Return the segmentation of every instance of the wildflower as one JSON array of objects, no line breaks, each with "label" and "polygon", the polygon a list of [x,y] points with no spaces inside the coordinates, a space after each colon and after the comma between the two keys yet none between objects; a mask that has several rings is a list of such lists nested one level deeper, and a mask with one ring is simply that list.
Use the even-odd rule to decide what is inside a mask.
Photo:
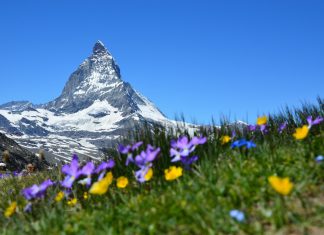
[{"label": "wildflower", "polygon": [[83,197],[86,201],[88,198],[88,192],[84,192]]},{"label": "wildflower", "polygon": [[134,162],[133,155],[132,156],[132,151],[133,151],[139,148],[143,143],[141,140],[140,142],[138,142],[132,145],[122,146],[124,145],[119,145],[118,149],[120,153],[125,154],[127,154],[126,163],[126,167],[130,162]]},{"label": "wildflower", "polygon": [[293,187],[293,184],[288,177],[284,178],[281,178],[277,176],[272,176],[268,177],[269,184],[270,183],[274,190],[280,194],[284,195],[288,195],[291,191]]},{"label": "wildflower", "polygon": [[198,136],[194,136],[190,142],[191,144],[195,146],[205,144],[207,142],[207,138],[202,136],[196,137]]},{"label": "wildflower", "polygon": [[231,210],[229,214],[230,214],[230,216],[239,222],[243,222],[245,219],[245,217],[244,212],[243,212],[239,210],[233,209],[235,210]]},{"label": "wildflower", "polygon": [[74,182],[82,173],[83,172],[79,170],[79,166],[78,159],[77,155],[74,155],[70,165],[64,165],[61,170],[62,172],[63,173],[67,175],[61,184],[63,187],[67,188],[71,188]]},{"label": "wildflower", "polygon": [[67,204],[70,206],[75,206],[76,205],[78,200],[76,199],[78,198],[73,198],[69,200],[68,200]]},{"label": "wildflower", "polygon": [[199,158],[198,156],[195,156],[191,157],[181,157],[181,161],[184,166],[187,170],[190,169],[190,165],[198,160]]},{"label": "wildflower", "polygon": [[[150,171],[152,165],[148,165],[148,166],[141,167],[140,169],[135,172],[135,177],[138,182],[143,183],[151,179],[151,178],[153,174],[153,170],[152,172],[148,172]],[[150,178],[150,173],[152,173],[151,177]]]},{"label": "wildflower", "polygon": [[31,212],[32,210],[32,203],[30,202],[28,203],[27,204],[24,208],[24,212]]},{"label": "wildflower", "polygon": [[153,176],[153,172],[152,168],[149,168],[147,171],[147,172],[144,177],[145,181],[149,181]]},{"label": "wildflower", "polygon": [[146,151],[142,151],[140,154],[135,157],[135,164],[139,167],[144,167],[148,165],[150,165],[151,162],[154,161],[160,151],[160,148],[156,148],[156,150],[153,146],[149,145],[148,144]]},{"label": "wildflower", "polygon": [[242,140],[237,140],[231,144],[231,148],[246,146],[247,149],[249,149],[257,146],[256,145],[253,141],[248,141],[244,139],[240,139]]},{"label": "wildflower", "polygon": [[60,191],[61,192],[58,192],[55,198],[55,200],[56,202],[60,202],[64,197],[64,192]]},{"label": "wildflower", "polygon": [[286,129],[288,123],[287,122],[286,120],[285,122],[280,125],[278,129],[278,132],[281,134],[282,133],[284,129]]},{"label": "wildflower", "polygon": [[231,137],[227,135],[223,135],[225,136],[222,136],[220,140],[221,140],[221,144],[223,145],[229,142],[230,142],[231,138]]},{"label": "wildflower", "polygon": [[181,167],[171,166],[170,166],[168,170],[167,168],[164,172],[165,174],[165,178],[167,181],[171,181],[176,179],[180,177],[181,175],[182,177],[182,173],[183,169]]},{"label": "wildflower", "polygon": [[128,184],[128,179],[126,177],[122,176],[118,178],[117,179],[117,187],[120,188],[125,188]]},{"label": "wildflower", "polygon": [[260,131],[264,134],[266,134],[268,132],[267,127],[267,125],[260,125]]},{"label": "wildflower", "polygon": [[90,194],[96,194],[101,195],[106,193],[110,184],[112,183],[113,177],[112,173],[110,172],[108,172],[105,177],[98,181],[94,183],[91,187],[89,191]]},{"label": "wildflower", "polygon": [[99,173],[107,169],[112,169],[115,165],[115,161],[112,159],[111,159],[107,162],[103,162],[95,169],[94,173],[98,174]]},{"label": "wildflower", "polygon": [[35,184],[32,186],[28,188],[23,189],[22,192],[24,196],[27,200],[31,200],[32,199],[44,197],[47,189],[48,187],[53,185],[54,183],[49,179],[47,180],[46,180],[42,183],[39,186]]},{"label": "wildflower", "polygon": [[160,148],[156,148],[156,150],[153,146],[149,145],[148,144],[146,151],[142,151],[139,155],[136,156],[134,162],[140,169],[135,172],[135,178],[141,183],[142,183],[149,180],[152,176],[152,175],[150,176],[151,172],[153,174],[153,172],[151,168],[153,165],[153,163],[152,163],[156,158],[160,151]]},{"label": "wildflower", "polygon": [[143,167],[139,169],[139,170],[135,172],[135,177],[138,182],[143,183],[150,180],[153,176],[153,171],[151,167],[151,165],[148,165],[150,166]]},{"label": "wildflower", "polygon": [[193,151],[195,147],[189,140],[187,136],[184,136],[179,138],[177,141],[173,140],[171,142],[170,156],[174,158],[170,161],[173,162],[180,161],[181,157],[181,156],[186,157]]},{"label": "wildflower", "polygon": [[107,168],[108,169],[112,169],[115,165],[115,161],[112,159],[111,159],[107,162],[103,162],[98,166],[94,172],[95,173],[100,173],[99,178],[98,176],[98,181],[102,179],[106,173]]},{"label": "wildflower", "polygon": [[4,213],[4,216],[7,218],[11,217],[16,211],[17,206],[17,202],[12,202],[7,208]]},{"label": "wildflower", "polygon": [[319,163],[323,161],[324,160],[324,156],[320,155],[316,157],[315,160],[318,164]]},{"label": "wildflower", "polygon": [[267,122],[267,117],[265,116],[261,116],[263,117],[258,117],[257,120],[257,125],[261,126],[266,124]]},{"label": "wildflower", "polygon": [[91,184],[91,176],[94,171],[95,167],[93,163],[91,162],[89,162],[81,169],[80,174],[81,175],[83,175],[88,176],[86,178],[78,182],[85,185],[89,187]]},{"label": "wildflower", "polygon": [[301,140],[307,137],[309,131],[309,127],[306,125],[305,125],[300,128],[296,128],[295,133],[292,135],[294,136],[296,140]]},{"label": "wildflower", "polygon": [[307,121],[310,129],[313,125],[317,125],[321,123],[324,119],[321,117],[320,116],[318,117],[314,120],[312,120],[312,116],[308,116],[307,119]]},{"label": "wildflower", "polygon": [[251,132],[256,130],[257,129],[257,125],[248,125],[248,130],[251,131]]},{"label": "wildflower", "polygon": [[175,141],[176,140],[172,140],[171,143],[170,155],[172,159],[171,162],[181,161],[181,157],[186,157],[190,155],[190,153],[194,151],[196,147],[197,146],[206,143],[207,139],[206,137],[201,137],[203,136],[198,137],[194,136],[190,142],[187,136],[182,136],[184,137],[179,137],[179,139]]}]

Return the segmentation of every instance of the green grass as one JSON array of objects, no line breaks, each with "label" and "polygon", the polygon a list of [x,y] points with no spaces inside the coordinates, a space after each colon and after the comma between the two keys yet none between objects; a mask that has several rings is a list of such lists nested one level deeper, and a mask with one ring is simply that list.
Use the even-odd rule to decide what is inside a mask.
[{"label": "green grass", "polygon": [[[43,172],[21,178],[11,178],[0,180],[1,196],[0,214],[2,214],[11,201],[18,201],[18,211],[10,218],[0,217],[0,234],[177,234],[324,234],[324,162],[319,164],[314,161],[315,157],[324,154],[324,124],[314,126],[306,139],[297,142],[292,136],[295,127],[302,125],[308,115],[323,116],[323,102],[319,98],[319,106],[306,105],[300,110],[287,110],[278,116],[270,116],[269,124],[270,132],[266,135],[237,132],[239,137],[254,138],[258,147],[248,150],[231,149],[229,144],[222,146],[219,139],[222,135],[231,133],[225,122],[220,129],[210,128],[199,131],[208,137],[208,143],[198,147],[195,153],[201,158],[191,171],[184,171],[184,175],[175,181],[167,182],[163,176],[163,170],[170,166],[169,143],[173,136],[180,133],[168,134],[158,128],[152,133],[148,130],[140,130],[131,137],[161,147],[161,153],[153,168],[154,174],[152,180],[142,185],[138,184],[132,175],[135,167],[124,167],[124,158],[111,151],[118,163],[113,170],[114,177],[125,175],[130,179],[130,183],[126,189],[117,189],[115,180],[105,196],[92,195],[87,199],[82,199],[82,193],[85,189],[80,187],[73,190],[79,201],[75,207],[69,207],[64,200],[58,203],[54,201],[55,194],[60,190],[59,186],[50,187],[44,200],[33,201],[33,212],[24,214],[23,209],[27,202],[21,195],[21,189],[28,187],[35,183],[41,183],[44,179],[61,180],[63,177],[58,170]],[[292,192],[287,196],[281,196],[268,184],[268,177],[275,174],[284,177],[289,177],[294,184]],[[228,212],[233,209],[242,210],[247,218],[241,224],[230,217]],[[277,132],[277,127],[284,120],[289,121],[289,127],[281,136]]]}]

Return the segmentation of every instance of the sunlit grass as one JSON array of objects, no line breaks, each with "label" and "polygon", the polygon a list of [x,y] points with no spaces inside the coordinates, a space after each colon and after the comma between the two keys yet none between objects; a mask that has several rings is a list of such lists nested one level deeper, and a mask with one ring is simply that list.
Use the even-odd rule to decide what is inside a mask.
[{"label": "sunlit grass", "polygon": [[[191,166],[191,170],[184,170],[167,176],[175,180],[166,180],[166,170],[171,166],[182,166],[180,162],[170,163],[170,141],[185,133],[168,133],[157,127],[152,133],[152,128],[143,129],[124,139],[126,140],[141,141],[161,148],[160,154],[154,163],[152,179],[141,184],[136,181],[133,173],[138,169],[133,165],[125,166],[126,157],[111,150],[110,155],[116,160],[116,166],[111,170],[114,178],[106,193],[102,195],[84,193],[90,191],[85,186],[77,185],[73,187],[72,197],[68,199],[55,200],[62,187],[58,184],[48,188],[46,198],[34,200],[31,212],[23,212],[24,208],[28,203],[21,194],[21,190],[34,184],[39,184],[49,178],[56,182],[65,179],[59,169],[22,177],[12,177],[0,180],[1,214],[4,215],[6,209],[13,202],[17,202],[17,210],[8,218],[0,216],[1,234],[277,234],[320,234],[324,232],[324,162],[316,162],[316,157],[324,154],[324,123],[312,127],[304,138],[298,141],[293,135],[297,128],[307,124],[306,118],[311,115],[315,117],[324,116],[323,102],[320,98],[317,106],[305,105],[301,110],[288,110],[280,115],[267,116],[267,132],[263,134],[260,130],[252,131],[235,128],[235,137],[232,133],[233,127],[229,128],[226,122],[219,128],[202,128],[198,133],[208,137],[208,142],[197,147],[194,153],[199,156],[199,160]],[[252,148],[230,148],[233,142],[244,137],[247,140],[252,140],[257,146]],[[244,213],[244,219],[239,220],[230,216],[231,209]],[[281,133],[277,130],[283,122],[287,122],[287,126]],[[117,184],[117,177],[125,177],[119,179],[119,188]],[[264,125],[264,117],[260,124]],[[228,136],[225,142],[223,136]],[[73,197],[76,201],[70,202]]]}]

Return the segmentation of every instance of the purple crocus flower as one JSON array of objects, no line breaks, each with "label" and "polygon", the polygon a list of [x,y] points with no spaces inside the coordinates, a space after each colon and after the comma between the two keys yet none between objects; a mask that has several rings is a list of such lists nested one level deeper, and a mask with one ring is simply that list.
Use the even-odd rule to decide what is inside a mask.
[{"label": "purple crocus flower", "polygon": [[239,222],[243,222],[245,219],[245,217],[244,212],[243,212],[239,210],[233,209],[235,210],[231,210],[229,213],[231,217]]},{"label": "purple crocus flower", "polygon": [[190,142],[191,144],[195,146],[205,144],[207,142],[207,138],[202,136],[198,137],[194,136]]},{"label": "purple crocus flower", "polygon": [[74,182],[82,173],[81,169],[80,171],[79,169],[79,165],[78,158],[75,154],[70,164],[71,165],[64,165],[61,170],[62,172],[63,173],[67,175],[61,184],[61,185],[66,188],[71,188]]},{"label": "purple crocus flower", "polygon": [[134,161],[133,161],[140,169],[135,172],[135,178],[141,183],[145,182],[145,176],[150,168],[154,165],[151,163],[155,160],[160,151],[160,148],[156,148],[148,144],[146,149],[145,151],[141,151],[141,153],[135,157]]},{"label": "purple crocus flower", "polygon": [[248,130],[251,131],[251,132],[256,130],[257,129],[257,125],[248,125]]},{"label": "purple crocus flower", "polygon": [[111,159],[107,162],[102,162],[94,171],[94,173],[99,174],[100,172],[99,178],[98,176],[98,181],[102,179],[105,176],[107,168],[108,169],[112,169],[115,165],[115,161],[112,159]]},{"label": "purple crocus flower", "polygon": [[145,176],[150,168],[152,167],[152,164],[149,164],[149,165],[142,167],[138,170],[135,173],[135,177],[138,182],[143,183],[146,181],[145,178]]},{"label": "purple crocus flower", "polygon": [[140,142],[134,143],[136,144],[124,146],[120,144],[118,147],[119,152],[123,154],[127,154],[126,165],[127,167],[130,162],[134,162],[133,157],[133,156],[132,152],[140,147],[143,143],[141,140]]},{"label": "purple crocus flower", "polygon": [[265,134],[269,131],[265,128],[267,128],[267,126],[265,123],[264,125],[260,125],[260,132],[261,130],[262,134]]},{"label": "purple crocus flower", "polygon": [[315,160],[317,163],[321,163],[324,159],[324,156],[320,155],[316,157]]},{"label": "purple crocus flower", "polygon": [[95,169],[94,173],[98,174],[99,173],[103,171],[108,169],[112,169],[115,165],[115,161],[112,159],[111,159],[107,162],[103,162]]},{"label": "purple crocus flower", "polygon": [[260,131],[264,134],[265,134],[269,131],[265,128],[267,128],[267,125],[265,124],[261,125],[248,125],[248,130],[251,132],[253,132],[259,129],[260,129]]},{"label": "purple crocus flower", "polygon": [[231,145],[231,149],[232,148],[238,147],[239,148],[243,146],[246,146],[247,149],[249,149],[257,146],[256,145],[253,141],[248,141],[244,139],[242,139],[234,141]]},{"label": "purple crocus flower", "polygon": [[202,136],[198,137],[194,136],[190,142],[187,136],[183,136],[178,138],[178,140],[172,140],[171,143],[170,155],[172,159],[171,162],[183,161],[182,162],[184,163],[193,162],[195,161],[190,161],[190,159],[186,160],[183,158],[187,158],[190,154],[192,152],[195,150],[196,146],[203,144],[207,142],[207,138]]},{"label": "purple crocus flower", "polygon": [[22,192],[24,196],[27,200],[31,200],[35,198],[39,198],[44,197],[45,194],[48,187],[53,185],[54,183],[49,179],[47,180],[46,180],[42,183],[39,186],[35,184],[32,186],[28,188],[23,189]]},{"label": "purple crocus flower", "polygon": [[84,185],[89,186],[91,185],[91,176],[93,173],[95,168],[95,164],[94,166],[93,162],[89,162],[81,169],[80,174],[80,175],[84,175],[87,177],[84,179],[79,181],[79,183]]},{"label": "purple crocus flower", "polygon": [[282,133],[284,129],[286,129],[288,123],[287,122],[286,120],[285,122],[280,125],[278,129],[278,132],[281,134]]},{"label": "purple crocus flower", "polygon": [[319,116],[314,120],[312,120],[312,116],[308,116],[307,119],[308,125],[309,123],[309,128],[313,126],[313,125],[317,125],[321,123],[324,119],[323,118]]},{"label": "purple crocus flower", "polygon": [[140,154],[135,157],[135,163],[139,168],[144,167],[151,163],[151,162],[155,160],[155,159],[159,153],[160,152],[160,148],[156,148],[156,149],[152,146],[151,145],[147,145],[147,147],[146,151],[142,151]]},{"label": "purple crocus flower", "polygon": [[199,158],[198,156],[193,156],[191,157],[181,157],[181,161],[183,165],[184,165],[186,169],[190,169],[190,165],[197,161]]},{"label": "purple crocus flower", "polygon": [[194,146],[191,141],[190,142],[187,136],[181,136],[183,137],[179,137],[177,141],[173,140],[171,142],[171,147],[177,149],[175,148],[181,149],[186,151],[183,152],[190,152],[191,150]]},{"label": "purple crocus flower", "polygon": [[92,174],[95,168],[95,164],[94,166],[93,162],[89,161],[91,162],[86,163],[81,170],[81,175],[83,175],[88,176]]}]

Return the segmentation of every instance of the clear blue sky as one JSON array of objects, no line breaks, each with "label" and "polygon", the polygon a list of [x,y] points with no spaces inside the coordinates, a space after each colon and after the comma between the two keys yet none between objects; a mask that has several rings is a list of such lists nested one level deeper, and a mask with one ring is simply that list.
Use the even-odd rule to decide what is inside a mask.
[{"label": "clear blue sky", "polygon": [[1,90],[0,103],[16,100],[27,100],[37,103],[44,103],[58,96],[69,76],[86,57],[90,55],[94,42],[99,39],[103,41],[120,65],[123,79],[132,84],[134,88],[149,98],[169,117],[173,118],[175,114],[183,113],[189,122],[193,119],[205,123],[209,122],[212,115],[217,120],[221,114],[229,115],[234,119],[253,121],[258,114],[278,111],[283,105],[297,106],[303,101],[315,102],[316,95],[324,96],[324,1],[320,0],[305,1],[291,0],[220,1],[214,0],[121,0],[116,1],[82,0],[11,0],[0,2],[0,70]]}]

